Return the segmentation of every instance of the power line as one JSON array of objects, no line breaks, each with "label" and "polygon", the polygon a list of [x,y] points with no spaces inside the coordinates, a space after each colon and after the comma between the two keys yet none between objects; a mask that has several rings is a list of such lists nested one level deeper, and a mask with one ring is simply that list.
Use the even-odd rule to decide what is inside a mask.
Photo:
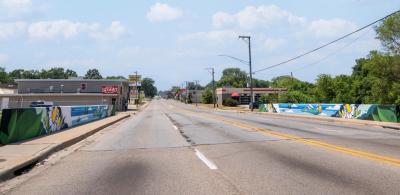
[{"label": "power line", "polygon": [[305,56],[316,51],[321,49],[332,44],[345,38],[360,31],[373,25],[376,23],[394,15],[398,13],[400,13],[400,10],[398,10],[388,15],[360,28],[343,36],[336,39],[330,42],[311,50],[302,54],[289,59],[274,65],[265,68],[259,69],[261,70],[254,71],[254,73],[266,70],[282,65],[300,58]]},{"label": "power line", "polygon": [[333,56],[338,53],[342,50],[348,47],[357,41],[361,38],[368,34],[371,30],[372,28],[369,29],[369,30],[352,40],[348,43],[334,51],[330,53],[324,57],[311,63],[307,64],[304,66],[300,68],[293,70],[293,72],[296,72],[303,69],[317,64]]},{"label": "power line", "polygon": [[[307,65],[302,66],[299,68],[292,71],[293,72],[297,72],[305,68],[316,65],[317,64],[333,56],[342,50],[348,47],[357,41],[361,38],[368,34],[372,29],[371,27],[369,30],[368,30],[364,33],[352,40],[346,44],[342,47],[341,47],[325,56],[311,63],[305,64]],[[287,72],[285,73],[276,73],[266,74],[269,76],[273,77],[283,75],[289,75],[290,73],[291,72]]]}]

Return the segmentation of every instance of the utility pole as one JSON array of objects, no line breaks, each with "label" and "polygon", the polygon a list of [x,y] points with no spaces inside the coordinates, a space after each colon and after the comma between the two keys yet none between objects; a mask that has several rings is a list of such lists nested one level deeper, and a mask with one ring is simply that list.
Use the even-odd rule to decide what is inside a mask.
[{"label": "utility pole", "polygon": [[254,102],[253,92],[252,77],[253,72],[252,71],[251,54],[251,37],[249,36],[239,36],[239,39],[247,40],[248,45],[249,57],[249,67],[250,83],[250,107],[252,112],[253,112]]},{"label": "utility pole", "polygon": [[135,70],[135,74],[136,80],[135,78],[135,83],[137,94],[137,103],[136,101],[137,105],[137,109],[139,107],[140,103],[140,91],[138,85],[138,78],[139,80],[138,76],[138,72],[136,71]]},{"label": "utility pole", "polygon": [[216,107],[216,95],[215,82],[214,75],[215,71],[214,73],[214,68],[207,68],[207,70],[211,70],[212,78],[212,83],[213,93],[212,97],[214,106],[215,109]]},{"label": "utility pole", "polygon": [[215,71],[214,73],[214,68],[210,69],[212,70],[212,79],[213,93],[213,100],[214,108],[216,108],[216,96],[215,81],[214,75]]},{"label": "utility pole", "polygon": [[183,92],[182,92],[184,88],[184,83],[185,82],[181,83],[180,96],[180,101],[183,102]]},{"label": "utility pole", "polygon": [[186,82],[186,92],[185,103],[188,104],[189,93],[188,92],[188,81],[184,81]]},{"label": "utility pole", "polygon": [[197,91],[197,87],[199,80],[195,80],[194,83],[195,81],[195,104],[197,108],[198,104],[198,100],[197,95],[198,97]]},{"label": "utility pole", "polygon": [[291,90],[293,90],[293,83],[294,81],[293,76],[293,72],[291,72]]}]

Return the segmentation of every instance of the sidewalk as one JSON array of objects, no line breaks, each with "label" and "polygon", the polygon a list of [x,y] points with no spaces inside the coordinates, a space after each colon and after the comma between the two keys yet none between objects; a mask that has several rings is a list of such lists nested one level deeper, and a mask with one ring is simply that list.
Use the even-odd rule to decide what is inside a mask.
[{"label": "sidewalk", "polygon": [[16,171],[30,165],[40,161],[46,158],[53,153],[78,142],[92,135],[98,131],[119,121],[131,116],[132,112],[127,113],[119,113],[114,116],[90,123],[56,133],[17,143],[7,145],[0,147],[0,180],[5,180],[14,177]]},{"label": "sidewalk", "polygon": [[250,109],[245,109],[241,107],[230,107],[216,108],[214,109],[212,104],[210,105],[199,104],[198,107],[202,109],[209,109],[222,111],[226,112],[247,113],[262,115],[266,115],[272,117],[282,118],[286,118],[290,117],[304,119],[313,120],[317,120],[331,122],[343,123],[352,124],[362,125],[375,126],[379,126],[385,128],[389,128],[397,130],[400,130],[400,123],[383,122],[377,121],[364,120],[352,119],[348,119],[331,117],[315,116],[302,115],[292,114],[273,113],[263,112],[259,112],[258,110],[254,110],[254,112],[251,112]]}]

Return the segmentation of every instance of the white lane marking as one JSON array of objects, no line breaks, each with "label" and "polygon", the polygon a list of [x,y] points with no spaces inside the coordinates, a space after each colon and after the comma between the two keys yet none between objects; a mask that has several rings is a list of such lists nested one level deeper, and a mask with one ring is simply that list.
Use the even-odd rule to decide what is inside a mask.
[{"label": "white lane marking", "polygon": [[178,130],[178,127],[175,125],[173,123],[168,116],[164,113],[164,115],[171,124],[175,130]]},{"label": "white lane marking", "polygon": [[204,154],[202,154],[199,150],[195,149],[196,155],[200,160],[208,166],[211,170],[215,170],[218,169],[217,166],[205,157]]}]

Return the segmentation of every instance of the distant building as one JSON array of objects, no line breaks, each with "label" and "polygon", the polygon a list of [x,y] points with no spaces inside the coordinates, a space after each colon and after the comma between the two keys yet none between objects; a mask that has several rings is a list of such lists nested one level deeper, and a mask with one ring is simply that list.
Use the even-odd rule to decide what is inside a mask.
[{"label": "distant building", "polygon": [[17,86],[12,84],[0,84],[0,94],[13,94],[17,93]]},{"label": "distant building", "polygon": [[[239,104],[242,105],[249,105],[250,103],[250,88],[217,88],[216,90],[217,102],[218,105],[222,105],[223,100],[228,98],[232,98],[238,100]],[[288,89],[284,88],[253,88],[253,94],[255,102],[257,102],[259,98],[263,95],[270,94],[279,94],[286,93]]]},{"label": "distant building", "polygon": [[202,101],[202,95],[204,91],[205,90],[188,90],[189,96],[193,104],[194,103],[201,103]]},{"label": "distant building", "polygon": [[185,101],[187,97],[190,98],[191,102],[194,103],[201,103],[202,101],[202,95],[204,91],[205,90],[192,90],[180,89],[180,91],[176,94],[175,99],[182,101]]},{"label": "distant building", "polygon": [[125,110],[129,99],[129,84],[127,80],[93,80],[76,78],[78,79],[16,79],[17,87],[17,93],[13,94],[0,94],[1,108],[29,107],[32,102],[41,101],[50,102],[54,105],[100,105],[104,104],[115,105],[117,110]]}]

